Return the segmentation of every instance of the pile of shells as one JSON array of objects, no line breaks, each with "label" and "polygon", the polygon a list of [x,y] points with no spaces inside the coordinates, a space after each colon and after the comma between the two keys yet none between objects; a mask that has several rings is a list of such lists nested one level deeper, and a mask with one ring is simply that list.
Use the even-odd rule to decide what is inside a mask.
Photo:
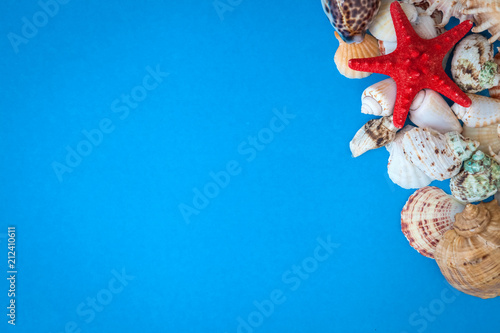
[{"label": "pile of shells", "polygon": [[[394,126],[392,117],[397,96],[395,80],[389,78],[366,88],[361,95],[361,113],[379,117],[371,120],[359,129],[350,143],[351,153],[355,158],[374,149],[385,147],[389,153],[387,169],[389,177],[394,183],[405,189],[417,189],[409,198],[401,211],[401,229],[411,246],[424,256],[434,259],[449,283],[462,292],[482,298],[491,298],[500,295],[500,206],[496,200],[486,203],[478,203],[495,195],[500,187],[500,52],[496,56],[492,45],[500,36],[500,0],[401,0],[400,4],[416,32],[424,39],[434,38],[445,32],[445,26],[453,16],[462,21],[468,19],[476,24],[473,33],[461,40],[451,55],[451,72],[453,80],[471,98],[472,106],[449,105],[440,94],[428,89],[420,91],[414,99],[409,112],[410,123],[400,129]],[[362,78],[372,74],[351,70],[347,64],[351,58],[368,58],[391,53],[398,46],[389,8],[393,0],[368,0],[363,2],[352,0],[322,0],[323,9],[336,30],[335,34],[340,44],[335,56],[335,63],[340,73],[349,78]],[[450,195],[438,187],[428,186],[434,181],[441,181],[450,179]],[[479,33],[487,30],[493,36],[488,39]],[[444,67],[449,60],[445,56]]]}]

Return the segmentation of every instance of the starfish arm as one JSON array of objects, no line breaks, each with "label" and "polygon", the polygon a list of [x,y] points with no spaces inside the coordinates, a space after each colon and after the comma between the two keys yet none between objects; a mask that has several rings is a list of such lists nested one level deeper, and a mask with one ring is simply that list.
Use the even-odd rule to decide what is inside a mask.
[{"label": "starfish arm", "polygon": [[442,51],[441,53],[445,54],[454,47],[456,43],[457,43],[472,29],[473,23],[469,20],[467,20],[454,27],[454,28],[448,31],[433,39],[433,43],[435,40],[435,47]]},{"label": "starfish arm", "polygon": [[366,72],[376,73],[390,75],[392,63],[394,62],[390,54],[387,55],[369,58],[362,58],[350,59],[348,63],[349,67],[354,70]]},{"label": "starfish arm", "polygon": [[447,97],[452,100],[456,103],[460,105],[465,107],[469,107],[472,103],[471,99],[455,84],[453,80],[446,75],[442,75],[436,85],[433,86],[432,89]]},{"label": "starfish arm", "polygon": [[391,14],[396,34],[398,45],[404,44],[409,39],[421,39],[415,31],[407,17],[399,2],[395,1],[390,5]]},{"label": "starfish arm", "polygon": [[397,96],[393,114],[393,122],[396,127],[401,128],[404,126],[409,111],[415,97],[419,91],[416,89],[406,84],[402,84],[398,83],[397,86]]}]

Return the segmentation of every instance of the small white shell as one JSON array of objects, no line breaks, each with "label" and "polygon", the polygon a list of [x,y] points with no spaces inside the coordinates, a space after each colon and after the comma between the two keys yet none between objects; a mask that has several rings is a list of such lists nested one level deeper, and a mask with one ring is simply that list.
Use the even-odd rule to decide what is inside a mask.
[{"label": "small white shell", "polygon": [[[397,0],[382,0],[381,3],[378,14],[370,25],[369,30],[373,36],[380,40],[391,42],[396,42],[397,40],[395,31],[390,11],[390,6],[392,2]],[[411,22],[415,22],[418,17],[418,13],[416,9],[412,4],[404,3],[400,3],[403,10],[410,21]]]},{"label": "small white shell", "polygon": [[412,122],[418,126],[431,128],[443,134],[454,131],[460,133],[462,132],[462,128],[457,118],[445,100],[441,96],[440,94],[430,89],[424,89],[417,94],[410,108],[409,117]]},{"label": "small white shell", "polygon": [[415,31],[421,38],[426,39],[432,39],[438,36],[438,32],[435,23],[434,19],[430,16],[425,14],[421,14],[416,21],[417,22],[412,23],[412,25]]},{"label": "small white shell", "polygon": [[470,127],[464,126],[462,134],[464,136],[480,142],[480,145],[478,149],[484,152],[488,152],[490,146],[493,151],[500,151],[500,124],[494,124],[487,126],[478,128],[474,127]]},{"label": "small white shell", "polygon": [[380,40],[378,40],[378,42],[381,56],[382,55],[386,55],[392,53],[397,47],[397,42],[392,42]]},{"label": "small white shell", "polygon": [[413,126],[408,125],[396,134],[395,140],[386,145],[386,148],[390,154],[388,162],[388,175],[393,182],[403,188],[408,189],[420,188],[429,185],[433,180],[414,165],[406,159],[403,149],[402,141],[405,133],[414,128]]},{"label": "small white shell", "polygon": [[482,127],[494,124],[500,122],[500,100],[475,94],[467,94],[472,101],[472,105],[470,107],[466,108],[456,103],[451,107],[458,118],[462,120],[465,126],[472,127]]},{"label": "small white shell", "polygon": [[455,83],[465,92],[474,93],[493,87],[499,84],[500,76],[497,72],[499,67],[493,60],[493,49],[486,38],[479,34],[471,34],[463,39],[455,48],[454,55],[452,59],[451,70]]},{"label": "small white shell", "polygon": [[369,87],[363,92],[362,97],[362,104],[361,111],[362,113],[380,116],[388,116],[392,115],[394,108],[396,99],[397,91],[396,82],[392,78],[388,78],[373,85]]},{"label": "small white shell", "polygon": [[394,140],[398,128],[393,125],[393,116],[369,120],[362,128],[360,128],[350,143],[350,147],[353,157],[358,157],[369,150],[379,148]]}]

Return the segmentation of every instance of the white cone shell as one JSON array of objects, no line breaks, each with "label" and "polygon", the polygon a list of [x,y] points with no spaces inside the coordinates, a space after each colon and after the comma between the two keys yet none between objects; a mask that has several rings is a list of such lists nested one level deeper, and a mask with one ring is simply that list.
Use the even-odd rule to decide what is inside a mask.
[{"label": "white cone shell", "polygon": [[418,126],[431,128],[443,134],[454,131],[461,133],[462,131],[462,127],[457,118],[445,100],[441,96],[440,94],[430,89],[426,89],[419,92],[415,98],[410,108],[409,117],[412,122]]},{"label": "white cone shell", "polygon": [[362,97],[362,103],[361,112],[366,114],[370,114],[380,116],[388,116],[392,115],[395,106],[397,90],[396,83],[392,78],[388,78],[369,87],[363,92]]},{"label": "white cone shell", "polygon": [[403,149],[402,141],[405,133],[415,127],[408,125],[396,134],[394,141],[386,145],[386,149],[389,151],[390,155],[388,163],[388,175],[393,182],[403,188],[408,189],[417,189],[429,185],[433,180],[414,165],[406,159]]},{"label": "white cone shell", "polygon": [[482,127],[494,124],[500,122],[500,100],[475,94],[466,94],[472,99],[472,105],[467,108],[463,107],[456,103],[452,107],[452,109],[459,119],[463,121],[465,126],[472,127]]}]

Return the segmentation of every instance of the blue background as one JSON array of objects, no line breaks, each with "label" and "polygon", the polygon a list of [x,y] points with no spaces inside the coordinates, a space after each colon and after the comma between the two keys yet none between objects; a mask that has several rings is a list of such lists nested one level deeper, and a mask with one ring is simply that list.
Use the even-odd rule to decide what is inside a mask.
[{"label": "blue background", "polygon": [[[240,317],[247,322],[256,308],[254,301],[266,303],[274,289],[283,292],[281,302],[261,320],[255,328],[239,328],[242,332],[500,332],[500,299],[483,300],[463,294],[453,295],[434,261],[414,252],[400,230],[400,210],[411,193],[391,183],[386,172],[388,152],[381,148],[353,160],[348,145],[353,135],[370,117],[359,112],[361,91],[385,77],[377,74],[362,80],[349,80],[339,75],[332,60],[338,43],[318,0],[286,3],[281,2],[233,1],[231,9],[219,15],[211,1],[69,1],[15,52],[8,33],[22,34],[23,16],[31,20],[41,8],[37,1],[4,1],[0,6],[2,97],[0,101],[1,215],[0,227],[1,265],[7,274],[6,226],[17,226],[17,327],[6,324],[8,281],[0,282],[1,332],[237,332]],[[179,209],[179,204],[193,205],[194,192],[212,181],[210,172],[220,172],[234,159],[242,170],[187,223]],[[52,163],[65,163],[68,146],[75,150],[85,137],[81,131],[95,129],[103,119],[109,119],[114,129],[60,181]],[[123,119],[113,111],[112,103],[142,83],[149,67],[157,67],[170,74]],[[275,109],[295,116],[251,161],[237,149],[270,125]],[[340,245],[297,286],[284,278],[294,265],[310,262],[321,237]],[[82,316],[76,310],[90,298],[106,295],[115,273],[123,270],[132,278],[98,311]],[[437,314],[425,318],[419,311],[429,308]],[[441,302],[443,292],[451,302]],[[438,184],[448,191],[447,181]]]}]

